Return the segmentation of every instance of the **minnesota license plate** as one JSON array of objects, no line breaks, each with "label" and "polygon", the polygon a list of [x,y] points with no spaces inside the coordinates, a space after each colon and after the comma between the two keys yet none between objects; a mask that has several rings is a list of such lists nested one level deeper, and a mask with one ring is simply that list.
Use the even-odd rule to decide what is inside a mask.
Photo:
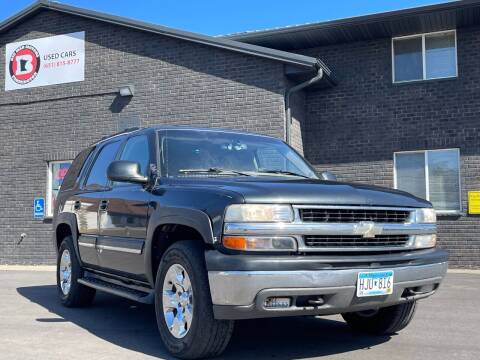
[{"label": "minnesota license plate", "polygon": [[358,273],[357,288],[357,297],[379,296],[392,294],[393,290],[393,283],[394,273],[391,269],[386,271],[370,272],[362,272]]}]

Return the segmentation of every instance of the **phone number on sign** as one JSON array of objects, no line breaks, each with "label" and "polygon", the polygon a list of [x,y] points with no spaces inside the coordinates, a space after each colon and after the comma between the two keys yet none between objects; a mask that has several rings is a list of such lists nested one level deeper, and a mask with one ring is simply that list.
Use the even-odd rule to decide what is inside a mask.
[{"label": "phone number on sign", "polygon": [[53,68],[66,66],[79,64],[80,63],[80,59],[76,58],[77,59],[72,59],[59,61],[47,63],[43,65],[43,68]]}]

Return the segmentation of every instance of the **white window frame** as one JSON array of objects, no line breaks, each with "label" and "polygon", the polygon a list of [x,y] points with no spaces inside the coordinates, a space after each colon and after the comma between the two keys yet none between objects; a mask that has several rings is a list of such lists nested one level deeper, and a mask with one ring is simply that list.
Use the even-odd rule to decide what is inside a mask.
[{"label": "white window frame", "polygon": [[[458,57],[457,38],[457,34],[456,29],[443,31],[433,32],[417,34],[405,36],[395,37],[391,39],[392,70],[392,83],[396,84],[413,82],[426,81],[441,79],[449,79],[458,77]],[[455,41],[455,75],[451,76],[446,76],[431,78],[426,78],[426,58],[425,37],[431,35],[449,34],[447,33],[453,33]],[[417,79],[397,81],[395,79],[395,53],[394,44],[395,40],[409,39],[414,38],[419,38],[420,36],[422,39],[422,60],[423,74],[422,79]]]},{"label": "white window frame", "polygon": [[54,209],[52,208],[51,207],[52,193],[53,175],[53,166],[54,164],[63,163],[68,163],[72,164],[73,160],[67,159],[65,160],[64,160],[47,161],[47,177],[46,200],[45,218],[49,218],[53,217],[53,213]]},{"label": "white window frame", "polygon": [[393,166],[394,182],[394,188],[398,190],[397,183],[397,173],[396,154],[404,154],[423,153],[424,155],[425,176],[426,196],[426,200],[430,201],[429,177],[428,158],[428,153],[440,151],[456,151],[459,159],[458,165],[459,197],[459,208],[452,210],[436,210],[436,213],[440,215],[457,215],[461,214],[463,210],[462,199],[461,166],[460,148],[447,148],[445,149],[423,150],[406,151],[394,152]]}]

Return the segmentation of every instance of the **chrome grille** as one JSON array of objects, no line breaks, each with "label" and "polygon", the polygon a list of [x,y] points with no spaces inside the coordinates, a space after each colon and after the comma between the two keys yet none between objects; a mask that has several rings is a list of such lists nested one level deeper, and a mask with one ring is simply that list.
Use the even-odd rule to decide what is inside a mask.
[{"label": "chrome grille", "polygon": [[409,242],[409,235],[378,235],[373,238],[365,238],[361,236],[353,235],[308,235],[304,237],[304,242],[307,247],[318,248],[346,248],[353,247],[351,248],[374,247],[403,247]]},{"label": "chrome grille", "polygon": [[303,222],[328,223],[348,223],[366,221],[371,221],[377,223],[402,223],[407,222],[411,212],[407,210],[389,209],[369,209],[361,208],[357,209],[343,208],[301,208],[299,211],[300,217]]}]

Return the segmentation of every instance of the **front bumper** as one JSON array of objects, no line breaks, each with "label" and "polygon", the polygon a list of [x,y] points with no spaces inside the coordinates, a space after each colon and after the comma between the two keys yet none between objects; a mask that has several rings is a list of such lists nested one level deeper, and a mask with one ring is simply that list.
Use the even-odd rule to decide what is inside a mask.
[{"label": "front bumper", "polygon": [[[263,262],[248,270],[218,270],[218,258],[231,257],[235,262],[235,255],[207,254],[207,268],[214,312],[216,319],[240,319],[300,315],[325,315],[356,311],[389,306],[403,302],[424,298],[433,294],[440,284],[447,270],[447,262],[448,254],[442,250],[430,250],[417,253],[415,259],[389,262],[385,260],[391,255],[378,256],[367,263],[352,264],[353,256],[349,260],[345,256],[343,266],[338,263],[334,266],[320,262],[315,266],[307,255],[286,268],[289,270],[273,270],[271,265],[281,263],[283,258],[271,258],[269,263]],[[356,286],[358,271],[371,271],[377,269],[394,269],[394,289],[392,295],[361,298],[356,297]],[[264,307],[264,301],[270,297],[291,297],[292,305],[287,308],[272,309]],[[311,306],[307,299],[321,299],[321,304]],[[380,256],[383,260],[376,262]],[[249,263],[244,258],[242,262]],[[242,268],[249,268],[248,264]],[[249,256],[254,261],[255,257]]]}]

